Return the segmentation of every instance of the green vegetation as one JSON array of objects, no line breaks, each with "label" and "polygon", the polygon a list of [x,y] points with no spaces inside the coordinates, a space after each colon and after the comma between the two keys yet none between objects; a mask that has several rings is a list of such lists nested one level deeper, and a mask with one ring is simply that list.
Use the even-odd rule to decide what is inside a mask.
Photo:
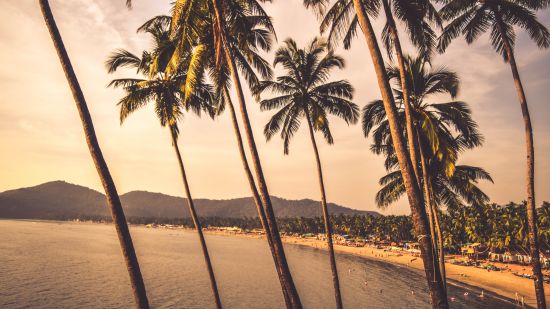
[{"label": "green vegetation", "polygon": [[[528,249],[528,240],[527,217],[524,203],[511,203],[504,205],[490,204],[456,208],[450,208],[446,211],[439,213],[443,235],[445,252],[458,254],[461,244],[480,242],[488,245],[491,252],[502,253],[508,251],[525,253]],[[414,232],[411,217],[403,215],[399,216],[395,215],[381,216],[343,215],[331,216],[332,228],[334,235],[348,235],[352,237],[366,238],[370,236],[380,239],[397,242],[414,241]],[[282,233],[312,234],[324,234],[324,219],[320,217],[312,218],[298,217],[296,218],[278,218],[277,221]],[[257,217],[234,218],[205,217],[200,219],[204,227],[236,227],[246,230],[251,230],[261,228],[261,223]],[[550,202],[545,202],[537,210],[541,250],[546,251],[550,250]],[[194,229],[193,219],[133,217],[128,221],[133,224],[164,224],[179,225]],[[75,220],[101,222],[111,222],[110,217],[102,216],[80,216],[76,218],[59,217],[58,220]]]}]

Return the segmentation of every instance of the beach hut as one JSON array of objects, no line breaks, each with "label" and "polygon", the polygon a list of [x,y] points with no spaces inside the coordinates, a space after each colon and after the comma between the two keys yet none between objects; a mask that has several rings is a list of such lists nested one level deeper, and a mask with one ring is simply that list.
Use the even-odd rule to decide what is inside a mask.
[{"label": "beach hut", "polygon": [[502,261],[506,263],[511,263],[518,262],[518,256],[517,254],[513,254],[510,252],[505,252],[503,255],[503,259]]},{"label": "beach hut", "polygon": [[504,262],[504,255],[502,254],[491,252],[489,252],[488,257],[489,261],[496,262]]},{"label": "beach hut", "polygon": [[531,262],[531,257],[527,255],[520,254],[516,255],[517,261],[517,262],[525,265],[529,265]]}]

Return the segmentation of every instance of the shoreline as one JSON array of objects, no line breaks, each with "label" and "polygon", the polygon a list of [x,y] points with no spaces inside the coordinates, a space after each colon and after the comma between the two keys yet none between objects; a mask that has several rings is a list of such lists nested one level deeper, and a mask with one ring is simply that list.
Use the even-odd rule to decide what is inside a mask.
[{"label": "shoreline", "polygon": [[[450,263],[451,256],[446,257],[446,274],[450,284],[457,286],[465,287],[470,290],[477,289],[484,291],[505,299],[513,304],[521,301],[521,297],[524,296],[524,304],[529,307],[536,308],[536,300],[534,290],[534,282],[530,279],[516,276],[511,272],[531,273],[530,267],[525,265],[497,263],[491,263],[504,270],[498,271],[489,271],[478,267],[457,265]],[[353,247],[334,244],[335,252],[360,258],[374,260],[414,270],[423,273],[424,268],[420,258],[404,252],[394,252],[369,246],[361,247]],[[285,245],[296,245],[323,250],[327,250],[326,241],[310,238],[303,238],[285,235],[280,237]],[[236,237],[250,239],[265,240],[265,235],[256,233],[228,231],[204,228],[204,234],[225,237]],[[17,221],[80,224],[103,224],[110,225],[110,223],[83,221],[70,221],[27,219],[14,219],[2,218],[0,220]],[[195,229],[178,226],[172,227],[155,227],[151,229],[166,229],[190,233],[195,233]],[[547,306],[550,306],[550,284],[544,283]],[[128,224],[132,228],[138,228],[149,229],[150,227],[140,224]],[[450,303],[453,299],[449,294]],[[472,293],[472,297],[479,297]],[[550,272],[546,269],[545,273]]]},{"label": "shoreline", "polygon": [[[523,296],[525,305],[532,307],[536,307],[536,301],[533,280],[516,276],[512,272],[530,273],[530,267],[516,264],[490,263],[504,269],[500,271],[489,271],[485,269],[469,266],[457,265],[450,263],[451,258],[447,258],[445,262],[447,278],[452,285],[464,285],[481,289],[483,291],[492,293],[507,299],[513,302],[517,299],[520,303]],[[361,258],[371,259],[413,269],[422,272],[424,271],[422,260],[416,256],[401,252],[393,252],[383,249],[379,249],[372,247],[353,247],[334,244],[334,249],[337,254],[346,254]],[[282,243],[287,244],[302,246],[324,250],[328,250],[325,241],[316,239],[306,238],[301,238],[293,236],[281,236]],[[236,237],[265,240],[265,236],[258,234],[232,232],[208,229],[204,229],[205,234],[232,237]],[[547,306],[550,306],[550,284],[545,283],[545,293],[547,301]],[[192,232],[195,230],[187,228],[182,230]],[[452,301],[450,294],[449,296],[450,301]]]}]

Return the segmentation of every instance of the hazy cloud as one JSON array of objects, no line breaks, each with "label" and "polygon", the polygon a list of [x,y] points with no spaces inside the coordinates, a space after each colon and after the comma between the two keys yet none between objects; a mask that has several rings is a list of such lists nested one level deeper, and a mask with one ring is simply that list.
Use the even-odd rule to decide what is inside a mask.
[{"label": "hazy cloud", "polygon": [[[0,58],[4,59],[0,75],[0,146],[1,190],[33,185],[49,180],[62,179],[99,189],[101,187],[86,148],[79,119],[36,1],[8,1],[0,1]],[[123,1],[52,0],[52,8],[91,110],[100,142],[120,192],[138,189],[183,195],[178,172],[168,133],[161,129],[150,108],[138,112],[121,127],[115,105],[121,94],[120,90],[106,89],[106,85],[114,76],[109,76],[104,69],[104,60],[113,49],[122,47],[138,53],[150,42],[145,34],[135,34],[135,29],[151,16],[168,13],[169,1],[143,0],[135,2],[133,10],[127,11]],[[458,72],[463,83],[459,99],[471,104],[475,118],[486,138],[485,146],[465,154],[460,162],[482,166],[492,173],[496,184],[482,184],[495,202],[518,201],[524,198],[524,144],[521,114],[516,98],[509,67],[491,48],[485,36],[469,47],[462,39],[456,40],[445,55],[437,56],[435,65],[444,65]],[[180,143],[189,173],[191,188],[197,197],[226,198],[250,195],[242,170],[231,125],[227,114],[214,121],[188,116],[183,123]],[[331,119],[335,142],[334,146],[320,145],[329,201],[360,209],[374,209],[374,195],[379,188],[378,179],[384,174],[383,159],[369,152],[370,140],[364,139],[359,126],[348,126],[337,119]],[[271,113],[262,113],[247,91],[251,120],[271,193],[288,198],[318,198],[319,194],[311,145],[304,129],[293,139],[290,156],[284,156],[281,142],[275,138],[267,144],[261,132]],[[523,32],[518,35],[517,58],[526,87],[536,135],[538,201],[550,200],[550,192],[546,189],[550,183],[550,132],[548,99],[550,95],[549,51],[539,51]],[[362,37],[358,36],[350,50],[337,49],[348,64],[343,71],[335,72],[333,79],[348,79],[356,89],[355,102],[362,106],[380,97],[371,61]],[[299,1],[276,1],[264,7],[273,17],[280,45],[286,37],[292,37],[302,46],[318,34],[318,22],[313,13],[305,10]],[[404,199],[385,213],[409,213]],[[543,24],[550,25],[550,15],[547,11],[540,15]],[[374,24],[379,33],[383,21],[377,20]],[[132,76],[133,72],[126,71],[115,76]],[[405,48],[411,51],[410,44],[405,41]],[[446,96],[434,100],[449,100]],[[272,55],[265,56],[272,62]]]}]

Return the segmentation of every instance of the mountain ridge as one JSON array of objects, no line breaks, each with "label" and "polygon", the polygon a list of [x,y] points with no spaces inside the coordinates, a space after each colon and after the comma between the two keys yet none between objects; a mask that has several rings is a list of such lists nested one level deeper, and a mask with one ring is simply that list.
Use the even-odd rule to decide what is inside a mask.
[{"label": "mountain ridge", "polygon": [[[27,219],[46,219],[75,218],[83,216],[110,216],[106,203],[105,195],[93,189],[59,180],[33,186],[0,192],[0,218]],[[119,195],[127,218],[138,217],[167,218],[189,218],[189,213],[185,198],[162,193],[143,190],[135,190]],[[198,215],[202,217],[216,217],[233,218],[258,217],[252,197],[241,197],[230,199],[214,199],[198,198],[194,199]],[[271,196],[274,211],[277,217],[318,217],[322,215],[320,202],[308,198],[296,200],[291,200],[274,196]],[[380,216],[378,212],[352,209],[329,202],[328,206],[330,214],[361,215],[367,215]]]}]

